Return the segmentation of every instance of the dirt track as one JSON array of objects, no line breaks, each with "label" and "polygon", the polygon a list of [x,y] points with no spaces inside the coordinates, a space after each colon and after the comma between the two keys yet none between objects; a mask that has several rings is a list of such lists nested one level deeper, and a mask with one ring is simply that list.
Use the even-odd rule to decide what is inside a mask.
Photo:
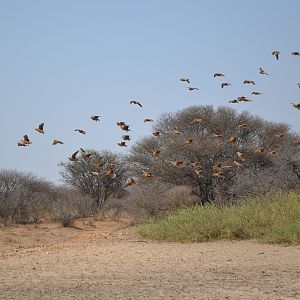
[{"label": "dirt track", "polygon": [[82,225],[80,230],[72,228],[58,228],[52,225],[42,225],[38,228],[25,226],[0,230],[0,299],[151,299],[300,299],[300,247],[286,247],[258,244],[252,241],[234,242],[227,241],[196,244],[162,243],[146,241],[134,233],[134,228],[126,228],[126,222],[97,222],[95,227]]}]

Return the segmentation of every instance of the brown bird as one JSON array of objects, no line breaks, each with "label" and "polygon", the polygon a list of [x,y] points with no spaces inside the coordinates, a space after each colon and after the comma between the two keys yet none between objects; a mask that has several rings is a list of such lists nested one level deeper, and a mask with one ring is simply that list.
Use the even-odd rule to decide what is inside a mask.
[{"label": "brown bird", "polygon": [[131,139],[129,135],[123,135],[122,138],[124,141],[130,141]]},{"label": "brown bird", "polygon": [[238,129],[244,129],[249,128],[249,125],[245,123],[238,125]]},{"label": "brown bird", "polygon": [[244,96],[240,96],[239,98],[238,96],[238,101],[241,102],[253,102],[253,101],[249,99]]},{"label": "brown bird", "polygon": [[266,150],[263,148],[261,147],[257,147],[259,148],[256,148],[254,152],[256,153],[254,154],[265,154]]},{"label": "brown bird", "polygon": [[221,73],[215,73],[214,75],[214,79],[216,77],[225,77],[225,75]]},{"label": "brown bird", "polygon": [[109,171],[104,175],[111,177],[109,178],[115,179],[117,176],[117,174],[113,172],[113,169],[109,169]]},{"label": "brown bird", "polygon": [[232,85],[231,84],[227,82],[223,82],[225,83],[221,83],[221,88],[227,87]]},{"label": "brown bird", "polygon": [[298,88],[300,88],[300,83],[297,83]]},{"label": "brown bird", "polygon": [[251,84],[255,85],[255,82],[252,80],[244,80],[244,82],[242,83],[247,84]]},{"label": "brown bird", "polygon": [[35,128],[36,131],[40,133],[44,134],[44,123],[40,123],[42,124],[39,124],[38,128]]},{"label": "brown bird", "polygon": [[295,56],[300,56],[300,52],[296,51],[297,52],[292,52],[292,55]]},{"label": "brown bird", "polygon": [[255,95],[263,95],[261,94],[263,93],[254,91],[250,94]]},{"label": "brown bird", "polygon": [[277,61],[279,58],[280,51],[276,50],[272,52],[272,55],[276,57]]},{"label": "brown bird", "polygon": [[227,101],[230,103],[237,104],[235,103],[239,103],[241,102],[237,99],[235,99]]},{"label": "brown bird", "polygon": [[173,130],[174,134],[179,135],[181,135],[183,133],[175,129]]},{"label": "brown bird", "polygon": [[204,173],[204,170],[200,169],[201,170],[194,170],[194,171],[199,177],[203,177]]},{"label": "brown bird", "polygon": [[184,143],[188,145],[193,143],[193,139],[189,139],[184,142]]},{"label": "brown bird", "polygon": [[73,131],[76,131],[80,133],[81,134],[85,135],[86,133],[87,132],[81,129],[76,129]]},{"label": "brown bird", "polygon": [[123,141],[119,143],[116,143],[121,147],[127,147],[127,146],[126,142]]},{"label": "brown bird", "polygon": [[117,122],[117,125],[120,126],[126,125],[127,124],[123,121],[119,121],[121,122]]},{"label": "brown bird", "polygon": [[186,87],[190,90],[189,91],[199,90],[199,88],[195,87]]},{"label": "brown bird", "polygon": [[171,164],[175,167],[179,168],[183,166],[183,161],[179,160],[173,160],[175,161],[170,161]]},{"label": "brown bird", "polygon": [[237,138],[235,137],[230,137],[228,141],[228,144],[236,144],[237,142]]},{"label": "brown bird", "polygon": [[100,173],[96,171],[91,171],[92,176],[99,176]]},{"label": "brown bird", "polygon": [[131,177],[129,177],[126,182],[125,187],[126,187],[136,184],[135,180]]},{"label": "brown bird", "polygon": [[100,162],[101,163],[97,163],[95,166],[97,171],[99,171],[103,168],[105,164]]},{"label": "brown bird", "polygon": [[269,74],[265,72],[262,68],[259,68],[259,73],[263,75],[269,75]]},{"label": "brown bird", "polygon": [[272,151],[271,151],[267,154],[270,156],[274,156],[272,157],[277,156],[278,152],[274,150]]},{"label": "brown bird", "polygon": [[155,131],[151,134],[154,135],[156,137],[160,137],[161,136],[161,132],[159,131]]},{"label": "brown bird", "polygon": [[85,160],[89,160],[92,155],[92,153],[88,153],[82,148],[80,148],[81,152],[82,152],[82,156]]},{"label": "brown bird", "polygon": [[280,138],[282,138],[286,135],[282,133],[278,133],[280,134],[275,134],[275,137]]},{"label": "brown bird", "polygon": [[203,124],[205,121],[202,119],[200,118],[196,118],[192,120],[191,123],[193,125],[199,124]]},{"label": "brown bird", "polygon": [[186,82],[190,84],[190,80],[187,78],[180,78],[181,83],[182,82]]},{"label": "brown bird", "polygon": [[29,140],[29,139],[28,135],[24,135],[23,138],[24,139],[20,141],[21,144],[28,145],[33,143]]},{"label": "brown bird", "polygon": [[233,163],[238,169],[243,166],[242,165],[242,164],[236,161],[233,161]]},{"label": "brown bird", "polygon": [[156,157],[158,158],[160,156],[160,152],[161,153],[159,149],[154,149],[149,152],[151,153]]},{"label": "brown bird", "polygon": [[217,138],[221,138],[224,136],[222,134],[218,134],[214,133],[213,132],[212,137]]},{"label": "brown bird", "polygon": [[218,170],[222,168],[222,162],[217,162],[214,166],[214,168],[213,166],[214,171]]},{"label": "brown bird", "polygon": [[242,153],[242,152],[239,151],[237,152],[236,153],[238,157],[241,161],[245,161],[245,159]]},{"label": "brown bird", "polygon": [[148,179],[153,178],[153,174],[151,172],[143,171],[142,174],[143,177]]},{"label": "brown bird", "polygon": [[62,141],[54,139],[52,145],[60,144],[64,144]]},{"label": "brown bird", "polygon": [[191,164],[193,167],[197,167],[201,165],[202,164],[198,161],[194,161],[196,162],[191,162]]},{"label": "brown bird", "polygon": [[130,125],[122,124],[121,123],[120,127],[122,130],[127,132],[130,131],[129,126]]},{"label": "brown bird", "polygon": [[153,119],[146,118],[145,117],[144,122],[154,122]]},{"label": "brown bird", "polygon": [[296,104],[295,103],[291,103],[296,109],[300,110],[300,103]]},{"label": "brown bird", "polygon": [[139,106],[142,107],[142,106],[140,102],[136,100],[132,100],[131,102],[130,100],[130,104],[134,104]]},{"label": "brown bird", "polygon": [[19,142],[18,141],[17,146],[21,147],[25,147],[29,145],[27,144],[22,143],[24,142]]},{"label": "brown bird", "polygon": [[92,115],[90,118],[94,121],[98,122],[99,121],[101,120],[98,118],[102,117],[97,115]]},{"label": "brown bird", "polygon": [[75,152],[74,152],[71,157],[68,158],[69,160],[74,162],[79,160],[78,159],[76,156],[78,154],[79,150]]}]

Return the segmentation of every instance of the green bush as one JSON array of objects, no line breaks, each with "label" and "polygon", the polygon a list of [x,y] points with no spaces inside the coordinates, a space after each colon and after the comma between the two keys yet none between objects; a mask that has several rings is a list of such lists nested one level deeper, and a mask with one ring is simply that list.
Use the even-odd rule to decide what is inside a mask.
[{"label": "green bush", "polygon": [[145,237],[152,239],[167,241],[186,242],[195,242],[210,241],[224,239],[256,239],[263,242],[286,244],[300,244],[300,194],[294,193],[284,194],[268,195],[264,197],[252,199],[237,205],[233,205],[229,207],[219,207],[214,204],[209,204],[181,209],[174,214],[150,219],[148,223],[138,226],[138,232]]}]

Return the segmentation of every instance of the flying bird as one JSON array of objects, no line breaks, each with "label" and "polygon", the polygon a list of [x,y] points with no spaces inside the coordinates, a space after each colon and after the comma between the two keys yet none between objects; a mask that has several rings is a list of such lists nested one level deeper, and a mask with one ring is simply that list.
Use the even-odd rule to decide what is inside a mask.
[{"label": "flying bird", "polygon": [[186,82],[190,84],[190,80],[187,78],[180,78],[181,83],[182,82]]},{"label": "flying bird", "polygon": [[223,82],[225,83],[221,83],[221,88],[227,87],[232,85],[231,84],[227,82]]},{"label": "flying bird", "polygon": [[277,61],[279,58],[280,51],[276,50],[272,52],[272,55],[276,57]]},{"label": "flying bird", "polygon": [[102,117],[97,115],[92,115],[90,118],[94,121],[98,122],[99,121],[101,120],[98,118]]},{"label": "flying bird", "polygon": [[203,177],[204,173],[204,170],[200,169],[201,170],[194,170],[194,171],[199,177]]},{"label": "flying bird", "polygon": [[173,130],[174,134],[179,135],[181,135],[183,133],[175,129]]},{"label": "flying bird", "polygon": [[239,96],[237,100],[240,102],[253,102],[253,101],[249,99],[244,96],[240,96],[240,98]]},{"label": "flying bird", "polygon": [[255,95],[263,95],[261,94],[263,93],[254,91],[250,94]]},{"label": "flying bird", "polygon": [[40,133],[44,134],[44,123],[40,123],[42,124],[39,124],[38,128],[35,128],[36,131]]},{"label": "flying bird", "polygon": [[300,88],[300,83],[297,83],[298,88]]},{"label": "flying bird", "polygon": [[239,103],[241,102],[237,99],[232,99],[234,100],[229,100],[228,103],[233,103],[234,104]]},{"label": "flying bird", "polygon": [[124,141],[130,141],[131,139],[129,135],[123,135],[122,138]]},{"label": "flying bird", "polygon": [[251,84],[255,85],[255,82],[252,80],[244,80],[244,82],[242,83],[247,84]]},{"label": "flying bird", "polygon": [[142,106],[140,102],[136,100],[132,100],[131,102],[130,100],[130,104],[134,104],[139,106],[142,107]]},{"label": "flying bird", "polygon": [[144,122],[154,122],[153,119],[146,118],[145,117]]},{"label": "flying bird", "polygon": [[222,134],[218,134],[214,133],[213,132],[212,137],[217,138],[221,138],[224,136]]},{"label": "flying bird", "polygon": [[126,142],[123,141],[119,143],[116,143],[121,147],[127,147],[127,146]]},{"label": "flying bird", "polygon": [[175,161],[170,161],[170,162],[174,167],[179,168],[183,166],[183,161],[179,160],[173,160]]},{"label": "flying bird", "polygon": [[161,132],[159,131],[155,131],[151,134],[156,137],[160,137],[161,136]]},{"label": "flying bird", "polygon": [[259,69],[259,73],[263,75],[270,75],[267,73],[260,67]]},{"label": "flying bird", "polygon": [[213,77],[215,78],[216,77],[224,77],[226,76],[222,73],[215,73]]},{"label": "flying bird", "polygon": [[54,139],[52,145],[63,144],[64,144],[62,141]]},{"label": "flying bird", "polygon": [[82,148],[80,148],[81,152],[82,152],[82,156],[85,160],[89,160],[92,155],[92,153],[88,153]]},{"label": "flying bird", "polygon": [[193,143],[193,139],[189,139],[184,142],[184,143],[188,145],[192,144]]},{"label": "flying bird", "polygon": [[236,154],[241,161],[245,161],[245,159],[242,153],[243,152],[238,151],[237,153],[236,151]]},{"label": "flying bird", "polygon": [[85,135],[86,133],[87,132],[81,129],[76,129],[73,131],[78,132],[81,134]]},{"label": "flying bird", "polygon": [[228,141],[228,144],[232,144],[230,145],[235,144],[237,143],[237,138],[235,137],[230,137]]},{"label": "flying bird", "polygon": [[77,150],[77,151],[73,153],[71,157],[68,158],[69,160],[74,162],[79,160],[78,159],[76,156],[78,154],[79,150]]},{"label": "flying bird", "polygon": [[254,154],[265,154],[266,150],[263,148],[261,147],[257,147],[259,148],[256,148],[254,152],[256,153]]},{"label": "flying bird", "polygon": [[199,88],[195,87],[186,87],[190,90],[189,91],[199,90]]},{"label": "flying bird", "polygon": [[120,128],[124,131],[128,131],[126,132],[130,131],[129,126],[130,125],[123,124],[119,126],[121,127]]},{"label": "flying bird", "polygon": [[296,51],[297,52],[292,52],[292,55],[295,56],[300,56],[300,52]]},{"label": "flying bird", "polygon": [[136,184],[135,180],[131,177],[129,177],[126,182],[125,187],[126,187]]},{"label": "flying bird", "polygon": [[158,158],[160,156],[160,152],[161,153],[159,149],[154,149],[149,152],[151,153],[156,157]]},{"label": "flying bird", "polygon": [[300,103],[294,104],[296,103],[291,103],[293,106],[294,107],[299,110],[300,110]]},{"label": "flying bird", "polygon": [[28,146],[29,144],[33,144],[32,143],[29,139],[28,135],[24,135],[23,137],[23,141],[22,139],[18,144],[18,146]]}]

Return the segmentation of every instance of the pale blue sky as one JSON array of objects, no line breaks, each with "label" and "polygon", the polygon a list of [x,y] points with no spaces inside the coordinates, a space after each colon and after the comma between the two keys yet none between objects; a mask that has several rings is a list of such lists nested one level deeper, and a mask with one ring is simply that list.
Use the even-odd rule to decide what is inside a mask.
[{"label": "pale blue sky", "polygon": [[[156,119],[162,112],[173,111],[196,104],[228,105],[228,100],[243,95],[247,96],[253,90],[261,91],[265,95],[254,98],[257,102],[234,105],[239,111],[248,110],[269,120],[289,123],[296,132],[300,133],[300,112],[291,107],[290,102],[300,102],[300,90],[296,87],[300,79],[300,57],[291,57],[291,51],[300,51],[299,33],[300,29],[300,1],[199,1],[156,0],[146,1],[100,1],[56,0],[46,1],[34,0],[0,0],[0,99],[1,103],[0,118],[1,157],[0,168],[17,169],[30,172],[55,182],[59,182],[58,163],[81,147],[99,150],[106,149],[125,152],[116,145],[123,133],[115,124],[122,119],[131,125],[133,140],[151,133],[151,125],[142,123],[145,117]],[[199,91],[190,93],[178,79],[184,76],[189,77],[193,85],[199,87]],[[215,72],[223,72],[226,76],[225,80],[232,83],[232,87],[220,89],[221,80],[212,78]],[[34,143],[29,148],[18,148],[15,144],[27,133]],[[40,122],[45,122],[45,135],[38,134],[34,130]],[[95,123],[88,118],[93,114],[99,114],[103,117],[101,123]],[[143,109],[128,104],[131,99],[139,99],[143,105]],[[245,78],[256,81],[255,88],[242,85]],[[276,61],[270,52],[277,49],[281,52],[280,60]],[[53,138],[64,140],[65,145],[51,146]],[[85,137],[74,132],[74,128],[83,128],[88,132]],[[259,76],[258,67],[263,67],[271,76]]]}]

